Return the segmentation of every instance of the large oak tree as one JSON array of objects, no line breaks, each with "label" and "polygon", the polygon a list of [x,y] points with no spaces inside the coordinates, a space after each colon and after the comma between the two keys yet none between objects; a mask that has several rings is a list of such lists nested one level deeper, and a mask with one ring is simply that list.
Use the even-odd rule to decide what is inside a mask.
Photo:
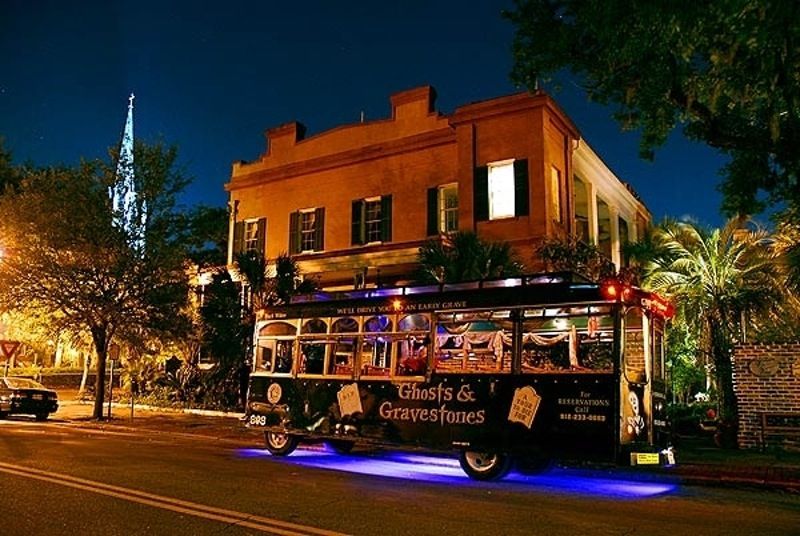
[{"label": "large oak tree", "polygon": [[47,168],[26,173],[16,191],[7,191],[0,199],[0,240],[6,252],[0,263],[0,308],[47,319],[54,329],[90,335],[97,358],[94,417],[101,419],[104,400],[106,363],[112,341],[120,345],[141,345],[150,340],[179,336],[189,326],[181,313],[188,297],[188,289],[183,245],[186,241],[185,219],[176,210],[176,196],[188,182],[176,168],[176,149],[162,146],[137,144],[134,151],[134,171],[141,198],[147,202],[147,224],[143,228],[145,248],[133,247],[141,239],[113,222],[121,216],[114,213],[109,198],[109,188],[117,179],[114,162],[84,162],[73,168]]}]

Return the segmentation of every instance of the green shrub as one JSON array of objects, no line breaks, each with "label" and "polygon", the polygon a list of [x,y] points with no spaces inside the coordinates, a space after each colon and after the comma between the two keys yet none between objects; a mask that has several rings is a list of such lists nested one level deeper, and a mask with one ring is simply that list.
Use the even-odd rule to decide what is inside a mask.
[{"label": "green shrub", "polygon": [[712,412],[716,416],[716,409],[714,404],[708,403],[696,403],[694,404],[670,404],[667,408],[667,413],[674,433],[681,435],[698,435],[703,433],[700,423],[714,420],[708,412]]}]

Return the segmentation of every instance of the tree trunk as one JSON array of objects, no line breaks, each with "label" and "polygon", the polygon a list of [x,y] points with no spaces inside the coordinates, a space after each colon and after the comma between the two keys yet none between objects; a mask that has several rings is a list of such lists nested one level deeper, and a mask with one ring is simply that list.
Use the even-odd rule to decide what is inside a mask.
[{"label": "tree trunk", "polygon": [[730,342],[722,322],[717,322],[711,333],[712,353],[715,367],[719,402],[720,415],[722,423],[729,427],[735,428],[737,424],[737,406],[733,382],[733,367]]},{"label": "tree trunk", "polygon": [[[79,391],[81,395],[85,392],[87,380],[89,372],[90,364],[90,356],[85,354],[83,361],[83,371],[80,384]],[[80,353],[83,354],[83,352]]]},{"label": "tree trunk", "polygon": [[94,419],[103,420],[103,410],[105,390],[105,378],[106,362],[108,346],[108,339],[105,327],[99,326],[92,328],[92,336],[97,357],[96,370],[95,395],[95,400],[93,414]]}]

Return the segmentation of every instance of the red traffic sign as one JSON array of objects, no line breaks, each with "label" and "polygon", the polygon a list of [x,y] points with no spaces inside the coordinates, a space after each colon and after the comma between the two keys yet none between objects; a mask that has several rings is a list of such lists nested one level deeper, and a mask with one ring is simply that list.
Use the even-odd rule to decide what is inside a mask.
[{"label": "red traffic sign", "polygon": [[5,358],[9,359],[13,357],[19,347],[21,343],[18,341],[0,340],[0,351]]}]

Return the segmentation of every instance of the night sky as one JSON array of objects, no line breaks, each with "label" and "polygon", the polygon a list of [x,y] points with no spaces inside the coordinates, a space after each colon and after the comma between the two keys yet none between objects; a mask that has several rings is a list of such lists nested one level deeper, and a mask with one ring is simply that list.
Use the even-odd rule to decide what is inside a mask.
[{"label": "night sky", "polygon": [[[0,135],[18,163],[29,160],[37,164],[76,163],[82,158],[104,157],[122,135],[129,93],[135,92],[135,138],[151,141],[158,139],[177,145],[184,170],[195,180],[183,196],[183,203],[223,206],[227,198],[223,185],[229,180],[232,161],[257,159],[265,150],[264,130],[295,119],[306,124],[308,136],[340,125],[357,122],[363,110],[367,120],[385,118],[390,114],[389,94],[428,83],[438,89],[437,109],[448,114],[460,105],[520,91],[509,81],[513,27],[499,13],[512,2],[410,0],[396,3],[304,0],[293,2],[188,1],[154,2],[0,0]],[[638,134],[621,132],[608,109],[588,103],[576,84],[566,84],[561,93],[552,93],[594,149],[620,178],[632,184],[658,221],[665,216],[690,217],[708,225],[721,225],[718,169],[726,159],[702,144],[686,141],[678,131],[656,155],[654,163],[638,159]]]}]

